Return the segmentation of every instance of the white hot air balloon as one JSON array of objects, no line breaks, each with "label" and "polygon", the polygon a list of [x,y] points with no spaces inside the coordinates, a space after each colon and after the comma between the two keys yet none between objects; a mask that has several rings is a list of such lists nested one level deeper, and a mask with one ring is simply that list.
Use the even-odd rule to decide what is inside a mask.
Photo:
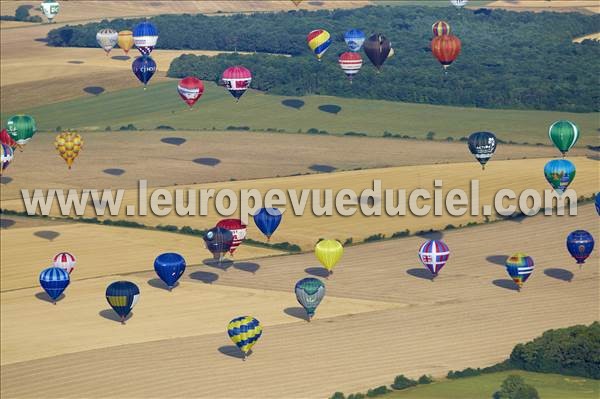
[{"label": "white hot air balloon", "polygon": [[53,0],[44,0],[41,4],[40,6],[41,10],[48,20],[49,23],[52,23],[54,17],[58,14],[60,10],[60,6],[58,2]]},{"label": "white hot air balloon", "polygon": [[96,34],[96,39],[98,43],[104,50],[108,56],[109,52],[114,48],[118,41],[118,34],[115,30],[109,29],[102,29]]}]

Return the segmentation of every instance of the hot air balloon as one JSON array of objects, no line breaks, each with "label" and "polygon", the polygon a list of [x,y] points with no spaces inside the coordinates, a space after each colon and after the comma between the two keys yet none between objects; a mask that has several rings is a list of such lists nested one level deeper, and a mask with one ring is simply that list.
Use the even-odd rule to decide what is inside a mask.
[{"label": "hot air balloon", "polygon": [[315,254],[317,258],[320,262],[324,268],[328,270],[329,274],[333,273],[333,269],[342,257],[344,250],[342,244],[336,240],[329,240],[322,240],[316,244],[315,249]]},{"label": "hot air balloon", "polygon": [[125,53],[127,55],[129,51],[134,45],[134,40],[132,31],[128,30],[124,30],[119,32],[118,33],[118,41],[117,41],[119,48],[121,48]]},{"label": "hot air balloon", "polygon": [[230,250],[233,243],[233,236],[232,232],[226,229],[219,227],[214,227],[206,232],[203,238],[205,242],[206,248],[213,254],[214,258],[221,261],[226,253]]},{"label": "hot air balloon", "polygon": [[357,52],[361,49],[366,37],[365,33],[362,31],[357,29],[353,29],[348,31],[344,34],[344,39],[350,51]]},{"label": "hot air balloon", "polygon": [[7,129],[2,129],[0,132],[0,143],[5,144],[11,147],[12,149],[16,148],[17,144],[8,133]]},{"label": "hot air balloon", "polygon": [[520,291],[522,286],[527,280],[533,272],[534,268],[534,262],[532,258],[523,253],[518,253],[514,254],[507,259],[505,263],[507,271],[510,276],[517,285]]},{"label": "hot air balloon", "polygon": [[222,75],[222,80],[225,86],[236,100],[237,103],[241,97],[246,91],[250,86],[252,78],[251,72],[246,68],[242,66],[235,66],[227,68]]},{"label": "hot air balloon", "polygon": [[567,238],[566,242],[567,248],[572,257],[578,262],[576,263],[582,265],[592,252],[594,247],[594,239],[592,235],[588,232],[584,230],[577,230],[570,233]]},{"label": "hot air balloon", "polygon": [[53,261],[53,266],[64,269],[68,274],[71,274],[75,267],[76,263],[76,258],[71,254],[67,252],[61,252],[54,256]]},{"label": "hot air balloon", "polygon": [[431,49],[432,53],[442,65],[444,69],[447,69],[449,65],[453,63],[461,52],[461,41],[455,35],[448,34],[434,37],[431,43]]},{"label": "hot air balloon", "polygon": [[418,254],[419,258],[425,267],[433,274],[433,278],[437,277],[438,274],[445,265],[449,258],[450,252],[448,246],[443,241],[435,240],[430,240],[421,245]]},{"label": "hot air balloon", "polygon": [[324,54],[332,44],[332,40],[330,34],[326,31],[322,29],[318,29],[310,32],[307,36],[307,43],[310,49],[315,55],[320,62]]},{"label": "hot air balloon", "polygon": [[101,48],[103,48],[107,56],[108,56],[113,47],[117,44],[119,35],[115,30],[111,29],[101,29],[96,35],[96,39]]},{"label": "hot air balloon", "polygon": [[154,269],[160,279],[166,284],[170,292],[186,269],[186,263],[184,258],[180,254],[174,253],[163,253],[156,258],[154,262]]},{"label": "hot air balloon", "polygon": [[370,60],[379,72],[381,70],[382,66],[388,57],[391,50],[391,43],[386,37],[381,34],[375,34],[370,37],[364,42],[364,50],[366,54]]},{"label": "hot air balloon", "polygon": [[145,55],[136,58],[132,64],[132,70],[140,82],[144,83],[144,91],[148,83],[157,70],[157,66],[154,60],[149,56]]},{"label": "hot air balloon", "polygon": [[36,132],[36,125],[35,121],[31,116],[27,115],[15,115],[8,119],[7,124],[7,129],[8,133],[12,139],[16,142],[17,146],[22,149],[22,148],[33,136]]},{"label": "hot air balloon", "polygon": [[340,66],[348,78],[351,84],[354,76],[358,73],[362,66],[363,62],[361,55],[359,53],[351,52],[346,52],[341,54],[338,61]]},{"label": "hot air balloon", "polygon": [[295,6],[299,6],[299,4],[304,0],[291,0],[292,2],[292,4],[293,2]]},{"label": "hot air balloon", "polygon": [[468,141],[469,150],[475,157],[482,166],[482,169],[485,169],[485,165],[493,155],[496,149],[497,140],[494,134],[490,132],[477,132],[470,135]]},{"label": "hot air balloon", "polygon": [[393,48],[390,48],[390,51],[387,57],[387,59],[393,58],[395,54],[395,52]]},{"label": "hot air balloon", "polygon": [[12,147],[6,144],[2,143],[0,145],[0,175],[2,175],[3,171],[8,168],[9,164],[11,163],[14,158],[14,153]]},{"label": "hot air balloon", "polygon": [[600,192],[595,194],[595,207],[598,214],[600,217]]},{"label": "hot air balloon", "polygon": [[547,163],[544,168],[544,172],[546,179],[555,190],[561,195],[568,187],[570,183],[574,180],[576,173],[575,165],[571,162],[564,159],[552,160]]},{"label": "hot air balloon", "polygon": [[126,281],[118,281],[110,284],[106,290],[106,298],[109,304],[112,308],[120,317],[121,323],[124,324],[127,317],[138,301],[140,293],[138,286],[132,282]]},{"label": "hot air balloon", "polygon": [[177,90],[179,94],[182,99],[191,109],[193,106],[199,99],[202,95],[204,91],[204,84],[200,79],[193,77],[188,76],[180,81],[178,85]]},{"label": "hot air balloon", "polygon": [[44,0],[41,4],[40,6],[43,13],[46,17],[47,18],[49,23],[52,23],[53,20],[60,10],[60,6],[58,2],[54,0]]},{"label": "hot air balloon", "polygon": [[57,267],[50,267],[45,269],[40,273],[39,280],[41,286],[52,300],[55,305],[56,301],[61,295],[70,283],[70,278],[68,273],[64,269]]},{"label": "hot air balloon", "polygon": [[248,356],[251,350],[254,345],[262,335],[262,327],[256,318],[248,316],[241,316],[230,321],[227,328],[228,335],[232,341],[243,353],[243,361]]},{"label": "hot air balloon", "polygon": [[282,217],[282,213],[276,208],[261,208],[253,217],[255,223],[261,232],[269,239],[275,231],[279,225],[281,221]]},{"label": "hot air balloon", "polygon": [[551,140],[554,144],[561,152],[564,157],[568,151],[572,148],[577,141],[579,136],[579,131],[577,126],[573,122],[566,120],[559,120],[551,125],[549,129],[549,136]]},{"label": "hot air balloon", "polygon": [[231,247],[229,251],[232,256],[237,248],[242,243],[245,238],[247,234],[247,225],[243,223],[240,219],[223,219],[217,223],[216,227],[219,227],[231,231],[233,237],[233,241]]},{"label": "hot air balloon", "polygon": [[469,0],[450,0],[450,3],[454,6],[460,9],[467,5],[468,1]]},{"label": "hot air balloon", "polygon": [[296,297],[301,306],[307,311],[308,321],[313,317],[316,309],[324,297],[325,295],[325,285],[318,279],[310,277],[298,281],[295,286]]},{"label": "hot air balloon", "polygon": [[81,137],[78,133],[72,132],[63,132],[57,136],[54,144],[60,156],[64,159],[67,164],[70,170],[74,161],[78,156],[81,150],[83,145],[83,141]]},{"label": "hot air balloon", "polygon": [[432,26],[432,32],[434,37],[450,34],[451,30],[450,25],[446,22],[442,20],[440,20],[435,22]]},{"label": "hot air balloon", "polygon": [[158,38],[158,29],[150,22],[146,21],[139,24],[134,28],[133,33],[133,37],[135,45],[142,55],[149,55],[153,50],[156,45]]}]

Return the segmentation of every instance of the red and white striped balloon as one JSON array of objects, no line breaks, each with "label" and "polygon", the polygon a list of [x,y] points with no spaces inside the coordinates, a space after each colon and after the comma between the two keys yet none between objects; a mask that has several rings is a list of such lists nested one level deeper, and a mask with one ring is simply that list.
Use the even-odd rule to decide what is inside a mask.
[{"label": "red and white striped balloon", "polygon": [[338,61],[340,66],[351,82],[353,77],[358,73],[364,63],[360,54],[356,52],[346,52],[341,54]]},{"label": "red and white striped balloon", "polygon": [[70,274],[74,270],[76,263],[76,258],[71,254],[67,252],[61,252],[54,256],[53,261],[53,266],[61,268],[68,272]]},{"label": "red and white striped balloon", "polygon": [[223,219],[217,223],[216,227],[224,228],[232,232],[233,236],[233,242],[231,246],[229,251],[232,256],[239,245],[242,243],[246,236],[247,232],[247,225],[243,223],[240,219]]}]

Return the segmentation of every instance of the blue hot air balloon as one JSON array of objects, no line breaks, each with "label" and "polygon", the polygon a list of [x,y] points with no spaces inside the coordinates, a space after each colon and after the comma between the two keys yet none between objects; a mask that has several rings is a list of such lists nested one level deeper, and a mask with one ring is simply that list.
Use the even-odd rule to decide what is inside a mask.
[{"label": "blue hot air balloon", "polygon": [[180,254],[174,253],[163,253],[156,258],[154,264],[154,269],[161,280],[168,286],[169,290],[173,288],[186,269],[186,263],[184,258]]},{"label": "blue hot air balloon", "polygon": [[157,70],[157,66],[154,60],[149,56],[144,55],[136,58],[132,64],[132,71],[136,76],[144,85],[144,89],[146,89],[146,86],[150,80]]},{"label": "blue hot air balloon", "polygon": [[325,286],[320,280],[312,277],[305,278],[297,282],[295,286],[295,293],[298,301],[306,311],[308,316],[308,322],[313,317],[316,309],[325,295]]},{"label": "blue hot air balloon", "polygon": [[544,173],[547,180],[550,184],[559,194],[563,193],[574,179],[576,174],[576,169],[573,163],[565,159],[548,161],[544,168]]},{"label": "blue hot air balloon", "polygon": [[570,233],[567,238],[566,242],[567,248],[572,257],[576,259],[577,263],[578,264],[582,265],[592,252],[594,247],[594,239],[592,235],[588,232],[584,230],[577,230]]},{"label": "blue hot air balloon", "polygon": [[344,35],[344,39],[349,49],[353,52],[359,52],[366,38],[366,34],[362,31],[357,29],[353,29],[348,31]]},{"label": "blue hot air balloon", "polygon": [[125,320],[127,316],[131,311],[138,301],[140,293],[139,289],[136,284],[128,281],[118,281],[110,284],[106,290],[106,298],[109,304],[113,309],[121,318],[121,323],[125,325]]},{"label": "blue hot air balloon", "polygon": [[70,281],[69,273],[62,268],[56,267],[50,267],[43,270],[39,277],[39,281],[41,286],[52,300],[55,305],[56,301],[68,286]]},{"label": "blue hot air balloon", "polygon": [[159,31],[151,22],[146,21],[139,24],[134,28],[133,33],[133,37],[135,46],[139,50],[142,55],[149,55],[152,51],[156,45],[158,38]]},{"label": "blue hot air balloon", "polygon": [[276,208],[261,208],[254,216],[254,221],[257,226],[265,236],[269,239],[275,231],[279,225],[281,221],[282,217],[282,213]]},{"label": "blue hot air balloon", "polygon": [[215,259],[222,260],[224,256],[231,248],[233,244],[233,233],[229,230],[219,227],[215,227],[206,232],[203,238],[205,242],[206,247],[213,255]]},{"label": "blue hot air balloon", "polygon": [[600,214],[600,192],[596,194],[595,199],[595,207],[598,214],[599,216]]}]

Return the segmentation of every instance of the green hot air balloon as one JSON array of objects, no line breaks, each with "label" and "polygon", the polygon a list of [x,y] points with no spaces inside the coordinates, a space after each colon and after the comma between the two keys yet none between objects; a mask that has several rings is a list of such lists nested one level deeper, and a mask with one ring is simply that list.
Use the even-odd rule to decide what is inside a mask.
[{"label": "green hot air balloon", "polygon": [[325,295],[325,286],[321,281],[315,278],[309,277],[310,278],[305,278],[297,282],[295,286],[295,291],[298,302],[303,306],[307,313],[308,321],[313,317],[316,309]]},{"label": "green hot air balloon", "polygon": [[572,122],[567,120],[559,120],[551,125],[549,129],[549,137],[556,147],[560,150],[564,157],[568,150],[572,148],[577,141],[579,136],[579,130],[577,126]]},{"label": "green hot air balloon", "polygon": [[27,115],[15,115],[10,118],[7,122],[6,128],[8,132],[12,139],[16,142],[19,147],[21,147],[27,143],[33,136],[36,132],[36,125],[35,121],[31,116]]}]

